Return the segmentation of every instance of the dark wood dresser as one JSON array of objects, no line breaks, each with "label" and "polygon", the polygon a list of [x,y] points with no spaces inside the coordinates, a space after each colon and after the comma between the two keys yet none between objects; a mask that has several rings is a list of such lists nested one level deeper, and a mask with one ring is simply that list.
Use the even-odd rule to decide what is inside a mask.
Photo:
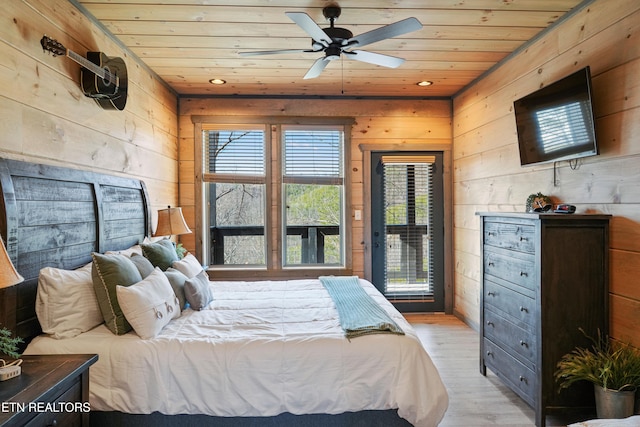
[{"label": "dark wood dresser", "polygon": [[578,328],[595,337],[600,329],[604,334],[608,333],[608,287],[609,215],[530,213],[479,213],[481,242],[480,347],[480,371],[485,376],[487,367],[535,410],[536,426],[544,427],[547,414],[557,411],[590,413],[594,405],[593,388],[588,385],[577,385],[560,393],[554,377],[557,361],[577,346],[589,346],[590,342]]},{"label": "dark wood dresser", "polygon": [[23,356],[22,373],[19,377],[0,382],[0,426],[59,426],[89,426],[89,367],[98,360],[98,355],[42,355],[40,356]]}]

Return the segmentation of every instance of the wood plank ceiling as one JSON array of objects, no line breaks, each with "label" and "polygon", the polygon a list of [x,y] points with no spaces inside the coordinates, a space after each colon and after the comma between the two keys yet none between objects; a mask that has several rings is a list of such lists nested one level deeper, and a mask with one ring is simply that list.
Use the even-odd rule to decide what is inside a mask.
[{"label": "wood plank ceiling", "polygon": [[[413,16],[422,23],[423,28],[405,35],[367,45],[362,50],[405,58],[406,62],[393,69],[344,58],[331,62],[317,79],[302,79],[321,52],[242,57],[238,53],[257,50],[306,49],[311,48],[311,38],[284,13],[289,11],[306,12],[322,29],[329,26],[322,13],[322,8],[335,2],[325,0],[72,0],[88,11],[180,95],[241,95],[391,97],[448,97],[455,94],[484,72],[574,8],[579,7],[583,0],[367,0],[340,0],[342,12],[335,26],[349,29],[355,35]],[[225,79],[225,85],[209,84],[211,78]],[[433,82],[432,86],[422,87],[415,83],[426,80]]]}]

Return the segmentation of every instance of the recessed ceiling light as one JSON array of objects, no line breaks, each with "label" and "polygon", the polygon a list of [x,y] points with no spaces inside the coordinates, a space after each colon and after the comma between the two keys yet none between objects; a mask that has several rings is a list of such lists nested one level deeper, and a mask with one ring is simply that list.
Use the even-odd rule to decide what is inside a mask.
[{"label": "recessed ceiling light", "polygon": [[209,83],[216,85],[221,85],[226,84],[226,80],[215,78],[209,80]]},{"label": "recessed ceiling light", "polygon": [[418,86],[429,86],[433,84],[433,82],[431,81],[422,81],[417,83]]}]

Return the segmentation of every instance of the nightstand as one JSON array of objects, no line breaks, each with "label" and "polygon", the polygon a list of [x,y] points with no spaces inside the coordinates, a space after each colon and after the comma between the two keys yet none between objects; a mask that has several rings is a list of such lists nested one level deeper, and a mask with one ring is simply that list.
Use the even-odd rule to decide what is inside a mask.
[{"label": "nightstand", "polygon": [[0,426],[89,426],[89,367],[98,360],[98,355],[32,355],[23,357],[22,372],[20,376],[0,383]]}]

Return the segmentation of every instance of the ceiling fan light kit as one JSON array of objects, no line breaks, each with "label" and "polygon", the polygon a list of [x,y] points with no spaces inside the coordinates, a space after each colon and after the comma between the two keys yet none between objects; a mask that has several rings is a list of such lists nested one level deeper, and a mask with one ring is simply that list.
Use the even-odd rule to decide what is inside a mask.
[{"label": "ceiling fan light kit", "polygon": [[341,13],[341,8],[337,5],[331,5],[323,8],[323,14],[330,24],[329,28],[322,29],[313,21],[309,15],[303,12],[284,12],[288,17],[308,34],[312,39],[311,49],[292,49],[268,51],[240,52],[240,56],[250,56],[293,53],[314,53],[323,52],[324,56],[317,59],[305,75],[304,79],[314,78],[319,76],[329,62],[339,59],[344,52],[346,59],[352,59],[371,64],[393,68],[400,66],[406,60],[402,58],[365,51],[351,49],[409,33],[421,29],[423,25],[414,17],[405,19],[370,31],[354,37],[352,32],[347,29],[333,26]]}]

